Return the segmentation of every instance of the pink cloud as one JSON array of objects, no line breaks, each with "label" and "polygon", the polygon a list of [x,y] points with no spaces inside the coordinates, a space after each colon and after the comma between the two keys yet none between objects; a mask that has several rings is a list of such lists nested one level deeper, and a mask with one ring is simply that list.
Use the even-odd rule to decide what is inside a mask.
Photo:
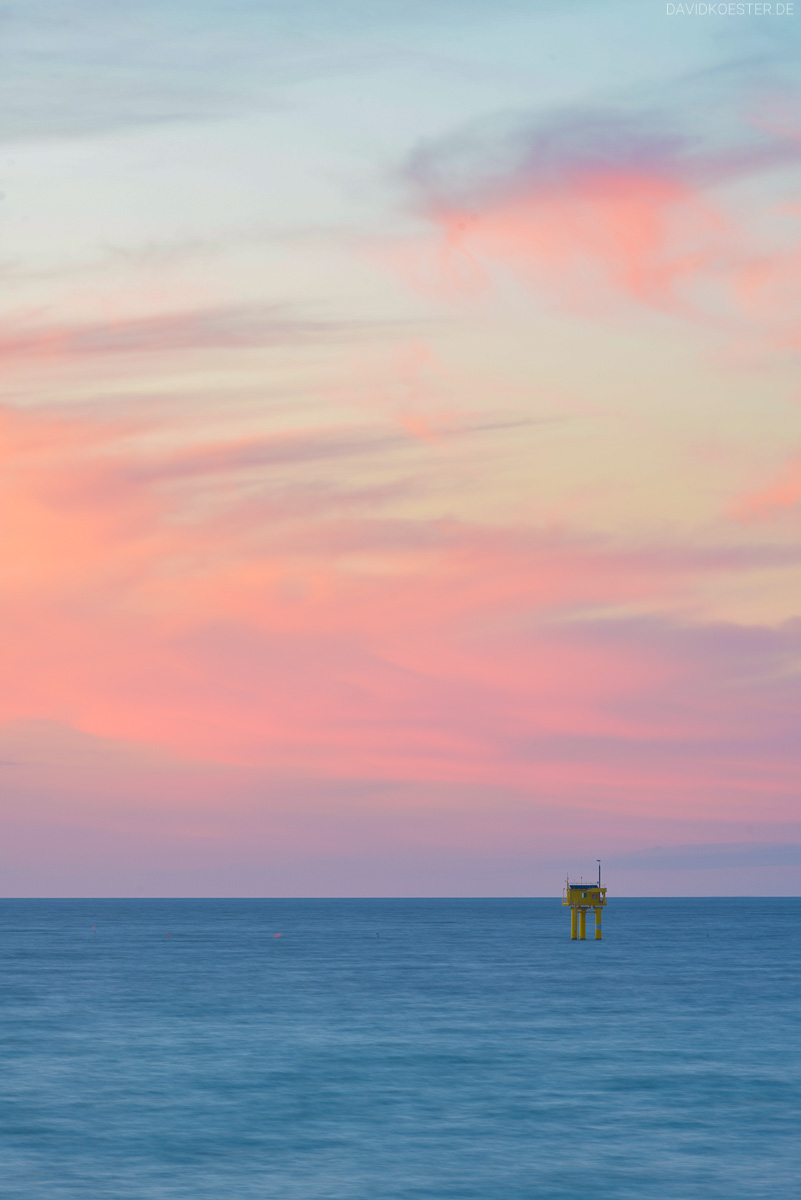
[{"label": "pink cloud", "polygon": [[585,173],[548,188],[520,186],[493,198],[481,209],[434,208],[429,215],[442,234],[442,258],[449,281],[473,286],[481,277],[483,264],[501,263],[521,277],[560,296],[564,303],[585,305],[595,289],[618,291],[651,306],[673,308],[680,304],[679,286],[709,264],[723,221],[688,187],[672,179],[636,173]]},{"label": "pink cloud", "polygon": [[552,304],[597,314],[626,301],[702,323],[713,329],[751,338],[755,349],[798,348],[801,313],[797,248],[787,253],[788,231],[777,246],[773,236],[779,211],[785,224],[798,212],[792,196],[768,191],[761,212],[750,212],[746,226],[733,186],[743,181],[799,161],[798,142],[774,132],[745,137],[740,147],[699,147],[690,139],[599,113],[578,113],[541,127],[473,129],[419,149],[406,165],[405,179],[416,212],[425,222],[421,237],[383,248],[383,257],[415,288],[452,298],[484,291],[503,273],[513,274]]},{"label": "pink cloud", "polygon": [[732,506],[733,515],[739,519],[744,521],[770,518],[795,509],[801,504],[801,453],[793,456],[786,462],[773,482],[766,487],[739,497]]},{"label": "pink cloud", "polygon": [[[241,481],[275,468],[274,446],[205,444],[158,453],[112,423],[5,411],[0,502],[11,518],[3,524],[0,649],[4,670],[0,722],[52,720],[100,738],[140,743],[195,762],[282,774],[413,783],[420,787],[499,785],[553,801],[642,812],[667,803],[676,814],[746,812],[756,803],[785,818],[795,801],[797,750],[785,713],[797,715],[799,696],[786,690],[785,667],[798,650],[793,634],[757,643],[735,629],[724,635],[714,629],[683,630],[645,615],[686,601],[709,572],[735,574],[773,561],[763,548],[707,553],[613,545],[575,536],[376,514],[371,498],[342,512],[282,505],[280,490],[270,510]],[[314,458],[329,488],[338,483],[339,455]],[[211,465],[226,486],[206,489]],[[281,471],[299,466],[294,449]],[[310,444],[331,433],[309,430]]]},{"label": "pink cloud", "polygon": [[[755,246],[750,258],[738,270],[734,281],[735,292],[743,312],[753,325],[766,331],[774,348],[801,349],[801,241],[794,240],[790,243],[765,251]],[[797,239],[801,214],[801,207],[796,204],[782,206],[779,212],[771,214],[774,218],[781,218],[788,227],[786,238]]]}]

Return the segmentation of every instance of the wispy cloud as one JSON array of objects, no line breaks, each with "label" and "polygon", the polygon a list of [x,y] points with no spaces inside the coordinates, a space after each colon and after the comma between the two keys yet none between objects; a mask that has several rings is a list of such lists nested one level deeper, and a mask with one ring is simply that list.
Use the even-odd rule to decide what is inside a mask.
[{"label": "wispy cloud", "polygon": [[239,306],[185,311],[99,322],[52,325],[29,323],[0,329],[0,361],[7,364],[116,355],[161,354],[191,350],[302,344],[366,332],[366,324],[306,319],[279,308]]},{"label": "wispy cloud", "polygon": [[801,843],[742,842],[738,843],[707,843],[648,847],[634,853],[616,856],[609,864],[614,868],[635,867],[639,869],[658,870],[677,870],[738,869],[755,867],[801,866]]},{"label": "wispy cloud", "polygon": [[657,177],[686,186],[698,187],[738,180],[770,169],[797,164],[801,159],[801,147],[791,138],[742,126],[740,141],[725,146],[701,138],[696,128],[691,133],[657,110],[629,111],[595,108],[560,111],[545,118],[504,114],[478,122],[437,140],[422,143],[410,154],[400,173],[411,189],[412,198],[429,206],[480,208],[492,203],[496,197],[519,191],[530,194],[617,175],[624,178]]},{"label": "wispy cloud", "polygon": [[[716,327],[745,330],[772,346],[795,347],[801,322],[798,299],[789,283],[785,246],[780,251],[768,234],[776,198],[766,199],[764,212],[744,230],[737,205],[726,198],[731,189],[799,164],[801,139],[742,120],[735,136],[712,128],[688,131],[656,110],[615,111],[592,108],[566,111],[543,118],[504,115],[471,125],[442,138],[421,143],[408,157],[398,177],[408,202],[438,238],[388,248],[387,256],[412,283],[453,293],[486,290],[498,269],[513,273],[552,302],[594,314],[623,299]],[[788,201],[794,193],[786,182],[783,190]],[[783,221],[793,220],[789,207]]]},{"label": "wispy cloud", "polygon": [[[176,2],[167,6],[151,0],[141,0],[134,10],[93,0],[75,0],[67,7],[55,0],[6,0],[2,10],[4,61],[0,81],[0,108],[4,114],[2,140],[56,139],[116,132],[162,124],[205,122],[278,109],[287,104],[285,89],[301,82],[375,70],[396,62],[403,52],[384,39],[386,28],[440,21],[448,11],[462,22],[491,20],[484,3],[444,1],[434,10],[416,0],[391,13],[383,5],[373,9],[358,2],[340,4],[335,14],[317,0],[300,0],[281,12],[249,0],[229,4],[224,12],[212,4]],[[514,0],[507,0],[492,7],[495,17],[515,10]]]},{"label": "wispy cloud", "polygon": [[[159,452],[157,469],[142,469],[152,451],[107,419],[99,425],[5,412],[0,502],[11,517],[2,530],[5,689],[0,704],[0,721],[37,717],[64,722],[99,736],[138,740],[198,760],[313,770],[337,777],[489,784],[492,780],[554,800],[631,810],[672,793],[674,809],[742,812],[757,796],[778,819],[794,805],[800,689],[793,671],[801,646],[795,626],[776,631],[680,622],[669,610],[691,598],[711,571],[725,577],[775,562],[760,545],[704,554],[663,546],[627,547],[565,531],[547,532],[398,515],[391,506],[405,494],[354,488],[343,452],[384,457],[400,447],[402,434],[342,441],[323,430],[280,450],[280,442]],[[316,476],[275,486],[270,474],[278,461],[286,471],[315,464]],[[218,495],[207,487],[208,473],[225,472],[233,486]],[[320,503],[297,501],[310,482]],[[416,456],[434,453],[423,443],[405,442]]]},{"label": "wispy cloud", "polygon": [[732,506],[732,512],[735,517],[744,521],[768,519],[793,512],[801,506],[801,454],[796,454],[787,460],[773,481],[761,488],[744,494],[736,499]]}]

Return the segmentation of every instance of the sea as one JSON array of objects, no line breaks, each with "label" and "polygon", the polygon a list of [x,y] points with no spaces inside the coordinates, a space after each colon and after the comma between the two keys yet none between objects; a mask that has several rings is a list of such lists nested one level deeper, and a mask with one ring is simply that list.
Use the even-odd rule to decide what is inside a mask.
[{"label": "sea", "polygon": [[571,941],[569,913],[557,899],[7,900],[0,902],[0,1196],[5,1200],[598,1200],[789,1200],[801,1193],[801,899],[614,899],[604,913],[604,940]]}]

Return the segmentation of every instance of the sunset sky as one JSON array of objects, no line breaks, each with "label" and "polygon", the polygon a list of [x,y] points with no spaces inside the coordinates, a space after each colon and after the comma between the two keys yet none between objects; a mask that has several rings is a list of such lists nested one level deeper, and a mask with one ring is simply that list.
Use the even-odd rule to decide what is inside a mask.
[{"label": "sunset sky", "polygon": [[566,871],[591,873],[602,857],[611,895],[798,894],[801,878],[801,15],[668,16],[662,1],[545,0],[11,0],[0,8],[0,267],[2,274],[0,441],[0,891],[8,895],[559,895]]}]

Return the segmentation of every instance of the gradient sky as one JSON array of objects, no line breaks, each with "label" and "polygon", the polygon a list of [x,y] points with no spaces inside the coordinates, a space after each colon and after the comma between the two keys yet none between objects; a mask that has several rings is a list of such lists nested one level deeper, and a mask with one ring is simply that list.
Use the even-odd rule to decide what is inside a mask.
[{"label": "gradient sky", "polygon": [[0,790],[0,890],[12,895],[559,895],[565,872],[591,871],[602,856],[611,894],[797,894],[801,880],[801,133],[800,15],[667,16],[665,3],[485,0],[10,0],[0,6],[0,379]]}]

